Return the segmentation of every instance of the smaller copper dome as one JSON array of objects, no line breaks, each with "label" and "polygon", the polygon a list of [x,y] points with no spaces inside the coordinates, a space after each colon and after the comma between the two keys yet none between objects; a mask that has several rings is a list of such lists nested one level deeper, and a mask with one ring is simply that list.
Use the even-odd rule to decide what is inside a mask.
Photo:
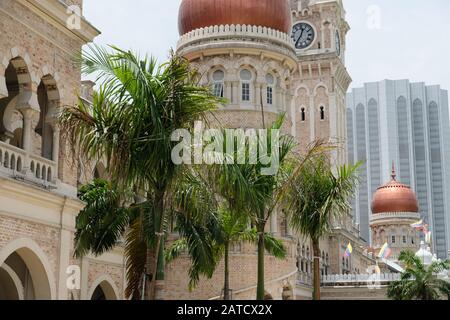
[{"label": "smaller copper dome", "polygon": [[416,195],[412,189],[396,180],[396,175],[395,170],[393,167],[392,180],[387,184],[378,188],[374,195],[372,203],[372,214],[399,212],[408,212],[419,213],[419,204]]}]

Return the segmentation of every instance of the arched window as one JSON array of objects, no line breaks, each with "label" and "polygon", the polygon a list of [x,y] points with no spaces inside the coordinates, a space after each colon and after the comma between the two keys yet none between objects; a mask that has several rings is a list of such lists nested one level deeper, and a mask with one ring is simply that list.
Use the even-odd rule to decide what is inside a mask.
[{"label": "arched window", "polygon": [[249,70],[245,69],[244,69],[240,71],[241,87],[241,100],[244,102],[250,102],[251,100],[251,86],[252,74]]},{"label": "arched window", "polygon": [[215,70],[212,76],[213,84],[213,92],[216,97],[224,97],[224,83],[225,73],[221,70]]},{"label": "arched window", "polygon": [[301,121],[304,122],[306,121],[306,113],[305,108],[301,108]]},{"label": "arched window", "polygon": [[325,109],[322,105],[320,108],[320,118],[321,120],[325,120]]},{"label": "arched window", "polygon": [[266,89],[266,101],[268,105],[272,105],[273,103],[273,96],[275,83],[275,79],[273,75],[269,74],[267,74],[266,77],[267,88]]}]

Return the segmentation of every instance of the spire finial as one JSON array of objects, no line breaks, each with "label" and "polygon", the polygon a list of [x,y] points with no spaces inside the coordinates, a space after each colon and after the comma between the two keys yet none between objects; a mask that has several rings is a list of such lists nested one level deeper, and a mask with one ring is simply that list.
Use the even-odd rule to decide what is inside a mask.
[{"label": "spire finial", "polygon": [[392,166],[392,172],[391,176],[393,181],[396,181],[396,177],[397,177],[395,169],[395,164],[393,161]]}]

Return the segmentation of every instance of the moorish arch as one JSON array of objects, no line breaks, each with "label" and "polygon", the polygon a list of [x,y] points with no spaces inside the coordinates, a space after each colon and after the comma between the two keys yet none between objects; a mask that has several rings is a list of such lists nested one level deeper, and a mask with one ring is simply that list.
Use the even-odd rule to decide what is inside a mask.
[{"label": "moorish arch", "polygon": [[[30,239],[24,238],[20,238],[9,243],[0,250],[0,265],[4,271],[13,270],[19,277],[24,288],[24,299],[48,300],[52,300],[56,299],[56,283],[49,260],[44,252],[37,243]],[[9,271],[9,280],[15,280]],[[8,267],[4,268],[5,263]],[[8,279],[6,277],[2,279]]]},{"label": "moorish arch", "polygon": [[88,300],[119,300],[120,294],[119,296],[119,291],[115,284],[114,280],[108,275],[102,275],[96,279],[92,285],[88,294]]},{"label": "moorish arch", "polygon": [[0,266],[0,300],[24,300],[24,288],[22,282],[20,278],[14,270],[8,265],[4,263],[4,264]]},{"label": "moorish arch", "polygon": [[4,78],[7,95],[0,100],[0,140],[19,148],[23,148],[22,136],[24,124],[24,115],[21,109],[28,106],[37,107],[37,97],[32,91],[32,77],[30,73],[29,66],[27,59],[17,56],[12,58],[5,63],[5,69]]},{"label": "moorish arch", "polygon": [[313,95],[316,97],[319,93],[321,93],[327,96],[329,95],[329,91],[328,87],[325,83],[321,82],[315,86],[315,87],[313,91]]},{"label": "moorish arch", "polygon": [[102,161],[99,161],[96,165],[93,171],[93,178],[96,179],[107,179],[107,175],[108,176],[106,168]]}]

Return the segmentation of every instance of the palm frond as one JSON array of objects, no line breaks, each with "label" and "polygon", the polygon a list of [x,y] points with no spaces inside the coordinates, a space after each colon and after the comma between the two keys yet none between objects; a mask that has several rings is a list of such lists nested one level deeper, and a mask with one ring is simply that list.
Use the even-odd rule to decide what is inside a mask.
[{"label": "palm frond", "polygon": [[89,253],[91,253],[98,256],[114,248],[123,235],[126,228],[129,222],[129,213],[127,209],[120,206],[121,194],[109,182],[102,180],[94,180],[93,182],[81,188],[79,194],[80,199],[86,203],[85,207],[79,214],[76,219],[75,250],[75,257],[81,257]]},{"label": "palm frond", "polygon": [[272,234],[266,233],[264,236],[264,245],[267,252],[273,256],[279,259],[285,259],[287,254],[286,248],[285,247],[283,241],[273,236]]}]

